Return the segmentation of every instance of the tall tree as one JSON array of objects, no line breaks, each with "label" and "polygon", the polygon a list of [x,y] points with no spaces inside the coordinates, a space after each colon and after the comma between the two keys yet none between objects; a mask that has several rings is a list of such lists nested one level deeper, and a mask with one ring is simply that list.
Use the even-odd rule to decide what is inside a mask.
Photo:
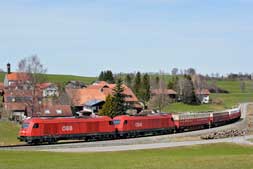
[{"label": "tall tree", "polygon": [[108,71],[102,71],[100,74],[98,79],[100,80],[98,81],[105,81],[109,83],[114,83],[115,81],[114,76],[113,78],[113,74],[111,70],[106,70]]},{"label": "tall tree", "polygon": [[141,73],[139,72],[137,72],[136,76],[135,76],[133,89],[138,98],[140,98],[141,92],[140,93],[141,87]]},{"label": "tall tree", "polygon": [[145,103],[149,101],[150,97],[150,78],[148,74],[146,74],[148,73],[144,74],[142,82],[141,97],[141,98]]},{"label": "tall tree", "polygon": [[130,74],[127,74],[125,78],[125,83],[126,83],[128,87],[132,88],[132,78]]},{"label": "tall tree", "polygon": [[108,116],[112,118],[113,118],[115,114],[114,111],[114,106],[115,108],[113,98],[111,95],[108,95],[106,98],[105,104],[103,105],[101,110],[99,111],[99,115],[102,116]]},{"label": "tall tree", "polygon": [[121,79],[118,79],[116,83],[116,85],[114,89],[113,90],[113,117],[117,116],[118,115],[124,115],[126,112],[127,107],[126,106],[125,99],[126,95],[123,93],[124,91],[123,83]]},{"label": "tall tree", "polygon": [[33,92],[31,107],[32,107],[32,117],[34,113],[35,104],[38,104],[38,99],[36,95],[36,88],[37,84],[41,83],[46,81],[46,77],[45,72],[46,74],[47,70],[40,61],[39,57],[36,55],[32,55],[34,56],[27,57],[21,60],[18,64],[18,71],[21,72],[27,73],[27,74],[29,77],[29,81],[28,85],[29,85]]},{"label": "tall tree", "polygon": [[179,71],[179,69],[177,68],[173,68],[171,72],[172,75],[177,75]]}]

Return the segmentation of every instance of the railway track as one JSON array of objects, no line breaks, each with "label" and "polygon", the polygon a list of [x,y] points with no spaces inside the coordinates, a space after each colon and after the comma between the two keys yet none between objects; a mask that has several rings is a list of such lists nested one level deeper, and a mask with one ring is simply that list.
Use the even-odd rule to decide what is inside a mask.
[{"label": "railway track", "polygon": [[[211,132],[216,131],[233,128],[242,128],[244,129],[246,122],[246,118],[247,116],[251,116],[250,111],[247,115],[247,112],[248,104],[241,104],[242,114],[241,119],[242,117],[242,119],[234,123],[223,126],[220,126],[215,128],[200,130],[188,132],[172,134],[168,135],[151,136],[135,138],[125,139],[108,140],[104,141],[76,141],[60,142],[53,144],[28,145],[26,144],[15,145],[5,146],[1,146],[0,149],[6,150],[50,150],[54,149],[75,148],[79,148],[84,147],[82,148],[94,147],[92,148],[98,147],[119,146],[123,146],[141,144],[153,144],[168,143],[173,138],[187,137],[198,136]],[[247,119],[247,123],[252,121],[250,120],[252,119]],[[253,116],[253,109],[252,111],[252,118]],[[253,107],[253,103],[251,106]]]}]

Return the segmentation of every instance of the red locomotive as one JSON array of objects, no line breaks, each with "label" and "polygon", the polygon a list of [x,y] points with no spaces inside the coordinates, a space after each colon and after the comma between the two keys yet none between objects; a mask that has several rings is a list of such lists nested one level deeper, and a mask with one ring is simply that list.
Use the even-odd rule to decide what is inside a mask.
[{"label": "red locomotive", "polygon": [[96,140],[103,139],[135,137],[147,135],[167,134],[168,133],[178,132],[200,128],[204,128],[216,126],[233,122],[240,119],[241,115],[240,108],[220,112],[200,113],[187,113],[174,115],[168,114],[156,114],[144,116],[127,116],[129,115],[118,116],[113,119],[104,116],[102,117],[96,117],[78,118],[74,117],[68,118],[32,118],[24,121],[19,133],[19,139],[28,143],[40,143],[47,142],[51,143],[60,140],[70,140],[74,139],[85,140]]},{"label": "red locomotive", "polygon": [[120,137],[133,137],[146,135],[151,134],[151,135],[158,134],[162,134],[171,133],[175,130],[175,125],[171,114],[161,114],[157,115],[137,116],[126,116],[128,115],[118,116],[113,119],[116,131],[116,135]]},{"label": "red locomotive", "polygon": [[77,118],[73,117],[69,118],[32,118],[24,121],[21,129],[19,133],[19,139],[26,142],[31,143],[36,143],[47,142],[51,143],[60,140],[81,139],[86,140],[96,138],[94,139],[105,138],[111,138],[114,136],[115,130],[112,119],[108,117],[104,117],[88,118]]}]

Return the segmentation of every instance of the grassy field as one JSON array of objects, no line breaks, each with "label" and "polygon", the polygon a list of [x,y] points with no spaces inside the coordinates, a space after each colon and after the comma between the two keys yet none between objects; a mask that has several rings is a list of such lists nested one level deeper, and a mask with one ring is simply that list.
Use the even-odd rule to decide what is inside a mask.
[{"label": "grassy field", "polygon": [[[74,80],[84,82],[86,84],[88,84],[96,80],[98,78],[94,77],[85,77],[81,76],[67,75],[60,75],[48,74],[47,77],[49,82],[57,83],[61,83],[62,84],[67,82],[71,80]],[[0,82],[3,82],[5,75],[5,73],[0,73]]]},{"label": "grassy field", "polygon": [[15,144],[19,143],[19,140],[18,142],[17,137],[19,129],[19,125],[9,122],[1,121],[0,124],[0,146],[7,145]]},{"label": "grassy field", "polygon": [[253,147],[249,147],[230,144],[216,144],[214,145],[209,145],[195,146],[191,147],[150,150],[119,152],[95,153],[60,153],[38,152],[29,152],[7,151],[0,151],[0,169],[19,169],[21,168],[30,169],[36,168],[37,169],[51,168],[58,169],[211,169],[209,168],[218,169],[250,169],[253,165]]},{"label": "grassy field", "polygon": [[168,112],[184,112],[189,111],[193,112],[210,111],[221,110],[230,108],[239,104],[239,103],[246,102],[253,102],[253,81],[245,81],[246,85],[245,87],[245,91],[243,93],[240,89],[240,81],[217,81],[217,85],[221,88],[229,91],[231,93],[227,94],[212,94],[211,93],[210,98],[214,100],[218,99],[222,101],[222,103],[218,105],[212,104],[198,105],[196,106],[192,105],[188,105],[180,103],[174,103],[169,105],[165,107],[163,111]]}]

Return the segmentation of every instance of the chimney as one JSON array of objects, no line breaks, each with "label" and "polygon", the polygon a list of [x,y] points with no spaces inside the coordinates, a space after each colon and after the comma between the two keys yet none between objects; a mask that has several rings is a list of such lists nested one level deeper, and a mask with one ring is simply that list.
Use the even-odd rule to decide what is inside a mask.
[{"label": "chimney", "polygon": [[11,64],[9,62],[7,65],[7,73],[10,74],[11,74]]}]

